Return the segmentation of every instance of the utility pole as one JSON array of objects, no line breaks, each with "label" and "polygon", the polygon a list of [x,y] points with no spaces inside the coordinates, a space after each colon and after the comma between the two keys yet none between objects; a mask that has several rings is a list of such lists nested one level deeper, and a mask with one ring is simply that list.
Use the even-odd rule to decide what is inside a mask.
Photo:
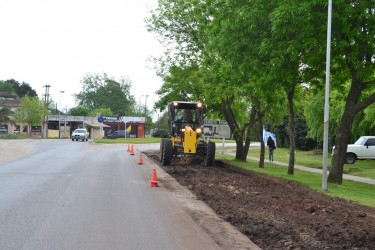
[{"label": "utility pole", "polygon": [[48,138],[48,110],[49,94],[50,96],[49,91],[49,87],[50,89],[51,85],[45,85],[43,86],[45,89],[45,96],[44,94],[46,108],[47,110],[47,114],[44,120],[44,127],[43,136],[44,138]]},{"label": "utility pole", "polygon": [[[58,118],[59,122],[59,127],[58,125],[59,131],[59,138],[61,138],[61,94],[62,94],[66,91],[60,91],[59,102],[59,112],[58,110],[59,116]],[[65,132],[64,135],[65,137]]]}]

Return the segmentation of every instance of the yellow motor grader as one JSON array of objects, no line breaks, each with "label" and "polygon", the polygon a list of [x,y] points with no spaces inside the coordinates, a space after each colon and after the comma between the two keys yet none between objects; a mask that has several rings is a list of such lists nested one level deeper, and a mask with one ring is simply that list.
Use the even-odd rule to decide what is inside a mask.
[{"label": "yellow motor grader", "polygon": [[170,165],[171,161],[173,157],[192,156],[201,159],[203,159],[206,166],[211,166],[215,158],[215,153],[216,147],[214,142],[206,141],[201,137],[203,130],[203,122],[206,112],[206,108],[201,102],[195,102],[173,101],[168,106],[168,114],[169,136],[171,138],[161,140],[160,145],[160,157],[162,165]]}]

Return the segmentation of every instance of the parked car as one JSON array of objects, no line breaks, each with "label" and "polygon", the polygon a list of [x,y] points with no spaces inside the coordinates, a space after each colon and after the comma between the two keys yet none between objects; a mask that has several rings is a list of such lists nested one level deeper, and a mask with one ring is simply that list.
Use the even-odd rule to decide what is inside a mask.
[{"label": "parked car", "polygon": [[8,132],[7,128],[3,127],[0,127],[0,135],[7,135],[8,133]]},{"label": "parked car", "polygon": [[[107,135],[107,138],[113,139],[120,138],[125,138],[125,130],[120,130],[112,132]],[[126,138],[130,138],[131,137],[130,132],[126,132]]]},{"label": "parked car", "polygon": [[76,140],[77,142],[80,138],[83,141],[88,141],[89,137],[89,134],[86,129],[82,128],[78,128],[80,129],[75,129],[72,134],[71,137],[72,141]]},{"label": "parked car", "polygon": [[348,144],[346,156],[346,163],[350,164],[354,164],[356,160],[367,159],[375,159],[375,136],[362,136],[353,144]]}]

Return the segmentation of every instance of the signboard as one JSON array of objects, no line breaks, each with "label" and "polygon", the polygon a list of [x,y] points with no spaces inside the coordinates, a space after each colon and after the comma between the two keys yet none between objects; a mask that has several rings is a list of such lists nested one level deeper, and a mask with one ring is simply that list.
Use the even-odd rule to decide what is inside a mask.
[{"label": "signboard", "polygon": [[145,123],[145,117],[131,117],[121,116],[117,117],[109,116],[101,116],[104,123],[105,122],[118,122],[131,123],[129,122],[138,123]]},{"label": "signboard", "polygon": [[99,116],[98,118],[98,122],[101,123],[105,122],[104,121],[104,120],[103,116]]},{"label": "signboard", "polygon": [[223,139],[221,138],[230,139],[231,135],[229,126],[227,122],[225,121],[208,120],[204,120],[203,123],[203,134],[205,137],[214,138],[218,138]]}]

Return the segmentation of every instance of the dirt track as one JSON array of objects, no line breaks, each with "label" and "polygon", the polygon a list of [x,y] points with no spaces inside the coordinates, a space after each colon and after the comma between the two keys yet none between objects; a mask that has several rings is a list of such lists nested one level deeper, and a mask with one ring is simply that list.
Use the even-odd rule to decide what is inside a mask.
[{"label": "dirt track", "polygon": [[277,179],[232,167],[216,160],[214,167],[204,167],[202,164],[184,160],[173,161],[172,165],[167,167],[160,166],[159,152],[145,152],[149,157],[182,185],[191,190],[197,197],[205,202],[222,218],[229,222],[250,238],[256,244],[264,249],[375,249],[375,209],[362,206],[343,200],[331,198],[321,193],[309,189],[301,185],[287,180]]}]

